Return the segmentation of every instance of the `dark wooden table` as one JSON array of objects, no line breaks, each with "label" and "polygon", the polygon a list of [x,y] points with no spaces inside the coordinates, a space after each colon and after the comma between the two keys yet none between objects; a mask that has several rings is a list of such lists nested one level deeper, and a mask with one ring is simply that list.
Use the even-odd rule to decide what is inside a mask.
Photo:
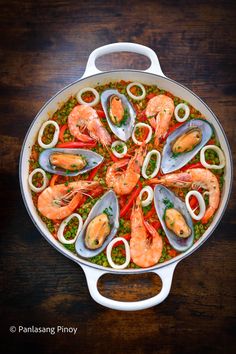
[{"label": "dark wooden table", "polygon": [[[177,266],[170,295],[165,302],[158,306],[144,311],[127,313],[110,310],[95,303],[90,297],[82,270],[77,265],[58,253],[46,242],[33,225],[22,202],[18,180],[18,163],[21,146],[30,123],[45,101],[62,88],[82,75],[89,54],[95,48],[112,42],[123,41],[137,42],[153,48],[158,54],[164,73],[193,90],[209,105],[219,118],[224,128],[235,156],[235,15],[235,1],[197,1],[195,5],[190,1],[44,1],[37,2],[32,0],[18,1],[1,0],[0,17],[1,49],[0,69],[1,73],[1,159],[0,163],[1,183],[1,299],[1,335],[5,348],[2,353],[28,352],[33,353],[158,353],[162,354],[179,353],[235,353],[234,329],[236,325],[235,320],[235,193],[231,198],[228,208],[219,226],[207,243],[199,250]],[[100,288],[104,295],[127,300],[138,299],[154,294],[159,285],[158,279],[149,276],[123,277],[109,276],[101,282]],[[99,64],[102,69],[125,68],[143,69],[148,63],[138,56],[114,55],[100,59]],[[77,334],[28,334],[10,333],[9,326],[33,326],[48,327],[60,326],[77,327]]]}]

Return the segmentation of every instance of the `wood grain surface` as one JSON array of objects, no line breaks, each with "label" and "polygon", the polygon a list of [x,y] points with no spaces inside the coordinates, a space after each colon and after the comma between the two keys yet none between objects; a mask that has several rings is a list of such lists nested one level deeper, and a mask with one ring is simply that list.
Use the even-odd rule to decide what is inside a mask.
[{"label": "wood grain surface", "polygon": [[[110,310],[95,303],[90,297],[82,269],[52,248],[38,232],[29,218],[21,197],[18,179],[19,154],[24,137],[34,116],[46,101],[59,90],[82,75],[89,53],[99,46],[118,41],[130,41],[146,45],[157,51],[164,74],[190,88],[208,104],[218,117],[228,137],[234,158],[236,153],[235,86],[235,1],[121,1],[65,1],[1,0],[0,12],[1,54],[0,58],[1,82],[0,89],[1,99],[0,103],[1,119],[0,131],[1,153],[0,167],[1,179],[1,335],[2,353],[114,353],[125,354],[158,353],[162,354],[185,353],[235,353],[235,271],[236,267],[235,246],[235,192],[231,197],[226,213],[213,235],[200,249],[177,266],[170,295],[162,305],[143,311],[129,313]],[[100,281],[99,287],[102,293],[113,298],[130,300],[146,298],[159,290],[161,284],[157,278],[150,275],[121,277],[110,275]],[[144,68],[149,64],[144,58],[136,55],[119,54],[100,58],[98,65],[104,70],[119,68]],[[47,326],[78,327],[77,334],[36,334],[10,333],[9,326]]]}]

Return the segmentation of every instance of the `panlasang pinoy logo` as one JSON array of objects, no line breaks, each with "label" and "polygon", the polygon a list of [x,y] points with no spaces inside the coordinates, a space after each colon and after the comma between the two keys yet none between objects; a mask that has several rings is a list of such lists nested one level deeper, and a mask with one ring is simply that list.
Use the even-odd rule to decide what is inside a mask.
[{"label": "panlasang pinoy logo", "polygon": [[[15,332],[27,334],[48,334],[52,335],[59,334],[70,334],[75,335],[77,332],[78,328],[76,327],[68,327],[59,325],[55,326],[50,326],[52,327],[46,326],[35,326],[33,325],[28,327],[20,325],[18,327],[12,326],[11,326],[9,330],[13,333]],[[11,329],[14,327],[14,330]]]}]

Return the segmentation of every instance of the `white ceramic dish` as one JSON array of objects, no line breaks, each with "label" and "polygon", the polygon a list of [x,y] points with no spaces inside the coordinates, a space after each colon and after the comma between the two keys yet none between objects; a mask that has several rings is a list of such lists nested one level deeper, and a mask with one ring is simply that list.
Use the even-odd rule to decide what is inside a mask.
[{"label": "white ceramic dish", "polygon": [[[113,309],[130,311],[145,309],[161,303],[168,296],[171,286],[173,273],[177,263],[188,256],[202,245],[212,233],[218,224],[226,208],[231,189],[232,179],[232,158],[228,142],[222,127],[214,114],[206,104],[194,93],[182,85],[173,80],[166,77],[163,73],[160,66],[159,61],[154,51],[147,47],[138,44],[130,43],[114,43],[98,48],[92,52],[89,57],[84,75],[79,79],[61,90],[45,104],[35,117],[28,131],[23,144],[20,159],[19,171],[21,191],[26,208],[34,224],[51,245],[64,255],[79,264],[85,272],[88,286],[90,293],[94,300],[102,305]],[[73,254],[62,246],[50,233],[38,215],[33,203],[28,183],[29,159],[32,146],[36,140],[37,134],[43,122],[47,121],[50,114],[56,111],[71,95],[75,95],[82,87],[94,86],[120,80],[133,81],[151,85],[155,84],[160,88],[169,91],[173,94],[185,100],[202,113],[213,126],[226,156],[225,181],[220,204],[212,223],[203,236],[186,252],[167,262],[145,269],[132,269],[118,270],[107,268],[93,264]],[[97,288],[98,279],[105,273],[113,273],[114,275],[124,274],[145,273],[147,272],[153,272],[159,275],[162,280],[162,289],[158,294],[151,298],[140,301],[130,302],[125,302],[117,301],[107,298],[100,294]],[[95,61],[99,57],[105,54],[122,51],[133,52],[147,56],[150,59],[151,65],[146,71],[126,70],[119,70],[106,72],[102,72],[97,69]]]}]

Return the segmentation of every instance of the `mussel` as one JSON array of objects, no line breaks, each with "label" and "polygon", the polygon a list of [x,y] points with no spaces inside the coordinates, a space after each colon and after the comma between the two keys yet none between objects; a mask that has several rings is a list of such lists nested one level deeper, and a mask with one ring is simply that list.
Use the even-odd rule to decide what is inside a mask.
[{"label": "mussel", "polygon": [[198,127],[194,127],[192,128],[191,128],[183,134],[178,137],[177,138],[172,144],[172,152],[175,154],[177,154],[191,151],[192,150],[201,142],[202,138],[202,131]]},{"label": "mussel", "polygon": [[175,171],[179,169],[188,163],[200,150],[209,140],[213,132],[211,125],[207,121],[200,119],[193,119],[188,121],[184,124],[178,128],[167,138],[162,154],[161,169],[164,174],[169,173]]},{"label": "mussel", "polygon": [[101,101],[103,109],[105,113],[108,124],[113,133],[122,141],[126,141],[131,137],[132,131],[134,127],[136,115],[135,111],[125,95],[121,94],[116,90],[111,89],[103,92],[101,96]]},{"label": "mussel", "polygon": [[79,171],[83,169],[87,164],[87,162],[84,156],[80,155],[60,153],[52,153],[49,158],[51,165],[55,166],[68,171]]},{"label": "mussel", "polygon": [[174,208],[167,208],[165,212],[165,222],[168,229],[174,232],[176,236],[183,238],[186,238],[190,236],[191,234],[191,230],[182,214],[176,209]]},{"label": "mussel", "polygon": [[114,124],[118,126],[122,125],[122,122],[125,120],[127,112],[125,111],[121,98],[116,95],[112,95],[109,99],[109,106],[108,110],[110,118],[113,123]]},{"label": "mussel", "polygon": [[110,233],[111,229],[109,222],[109,220],[108,216],[105,212],[103,213],[98,215],[91,221],[87,227],[85,235],[85,244],[87,248],[92,249],[96,249],[101,247],[104,242],[106,238]]},{"label": "mussel", "polygon": [[42,168],[46,171],[50,173],[66,176],[76,176],[80,174],[86,173],[91,170],[97,166],[102,162],[104,158],[100,155],[90,150],[84,149],[77,149],[55,148],[47,149],[42,152],[39,157],[39,163]]},{"label": "mussel", "polygon": [[75,247],[77,252],[79,256],[86,258],[92,257],[98,254],[103,251],[103,250],[113,238],[116,234],[119,227],[119,207],[117,198],[114,192],[110,190],[99,199],[90,212],[80,232],[76,241]]},{"label": "mussel", "polygon": [[157,214],[160,221],[168,239],[172,247],[178,251],[182,252],[187,250],[188,248],[192,246],[194,238],[194,233],[192,219],[186,207],[185,203],[178,198],[175,194],[165,187],[161,185],[156,185],[154,191],[154,203]]}]

